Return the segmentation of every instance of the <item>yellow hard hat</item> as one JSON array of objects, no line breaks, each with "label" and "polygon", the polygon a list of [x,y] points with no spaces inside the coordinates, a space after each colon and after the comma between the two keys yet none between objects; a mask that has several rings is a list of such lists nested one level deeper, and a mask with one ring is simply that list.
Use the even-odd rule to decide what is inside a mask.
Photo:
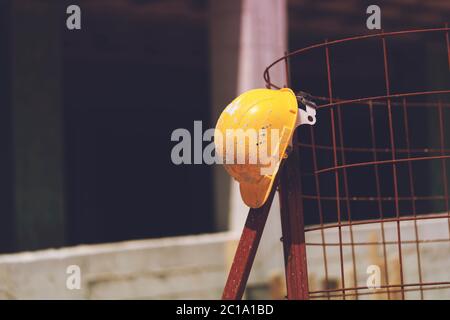
[{"label": "yellow hard hat", "polygon": [[297,126],[304,123],[315,124],[315,109],[305,103],[306,110],[298,109],[297,97],[290,88],[283,88],[279,90],[263,89],[256,89],[245,92],[230,103],[221,114],[216,125],[214,140],[218,159],[223,163],[226,170],[232,177],[240,183],[240,190],[243,201],[248,207],[259,208],[264,204],[270,192],[282,158],[286,156],[286,150],[291,143],[294,131]]}]

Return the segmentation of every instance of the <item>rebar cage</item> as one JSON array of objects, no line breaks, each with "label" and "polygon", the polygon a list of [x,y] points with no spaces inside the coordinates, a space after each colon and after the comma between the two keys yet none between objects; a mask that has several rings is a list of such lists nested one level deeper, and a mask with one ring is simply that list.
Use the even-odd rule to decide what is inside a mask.
[{"label": "rebar cage", "polygon": [[[267,88],[277,89],[285,86],[311,93],[318,105],[316,126],[301,126],[296,133],[293,152],[284,162],[278,175],[287,289],[287,299],[450,299],[450,234],[449,187],[450,129],[446,127],[446,120],[450,118],[450,56],[449,27],[439,28],[379,33],[325,42],[289,53],[272,63],[263,73]],[[242,297],[275,190],[272,190],[268,203],[259,209],[251,209],[230,273],[223,297],[233,299]],[[271,71],[275,68],[284,68],[286,83],[282,84],[271,81]]]}]

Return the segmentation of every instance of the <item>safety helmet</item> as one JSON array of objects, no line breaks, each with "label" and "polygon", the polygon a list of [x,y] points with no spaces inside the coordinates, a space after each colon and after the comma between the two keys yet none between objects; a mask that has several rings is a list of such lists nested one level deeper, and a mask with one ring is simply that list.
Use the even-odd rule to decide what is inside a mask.
[{"label": "safety helmet", "polygon": [[305,110],[298,108],[297,97],[291,89],[283,88],[279,90],[263,89],[254,89],[241,94],[226,107],[220,116],[216,125],[214,139],[217,159],[223,164],[226,170],[240,185],[240,193],[245,204],[252,208],[260,208],[268,198],[282,159],[287,156],[286,150],[292,143],[292,139],[296,126],[306,123],[314,125],[316,112],[310,103],[304,103]]}]

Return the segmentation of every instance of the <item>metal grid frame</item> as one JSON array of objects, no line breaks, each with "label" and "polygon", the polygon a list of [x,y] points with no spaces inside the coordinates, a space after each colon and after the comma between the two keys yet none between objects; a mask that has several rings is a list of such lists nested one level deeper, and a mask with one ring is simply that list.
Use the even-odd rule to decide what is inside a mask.
[{"label": "metal grid frame", "polygon": [[[366,287],[358,286],[345,286],[344,259],[343,248],[350,245],[352,252],[352,262],[355,266],[355,246],[376,244],[383,247],[384,259],[386,263],[386,245],[396,245],[398,254],[400,284],[390,284],[388,279],[375,293],[385,293],[388,299],[399,293],[399,298],[405,299],[405,293],[412,291],[419,292],[422,299],[426,290],[450,288],[450,281],[428,282],[424,281],[421,269],[420,245],[426,240],[419,239],[417,224],[419,220],[448,218],[449,237],[439,241],[450,242],[449,185],[448,187],[446,161],[450,156],[450,149],[445,148],[444,118],[443,111],[450,105],[441,101],[440,96],[449,94],[450,90],[420,91],[404,93],[392,93],[391,89],[386,39],[400,37],[413,34],[434,34],[440,36],[445,44],[449,71],[450,69],[450,53],[449,28],[447,23],[445,27],[372,34],[325,42],[287,53],[267,67],[264,73],[267,88],[291,87],[290,74],[290,59],[313,50],[324,53],[328,91],[328,97],[315,97],[324,103],[318,106],[318,118],[322,112],[329,112],[331,133],[331,146],[316,144],[312,127],[310,143],[300,143],[294,134],[294,149],[290,155],[282,164],[274,185],[278,187],[280,199],[282,230],[282,238],[285,260],[285,270],[288,299],[337,298],[344,299],[375,294]],[[334,98],[330,48],[339,44],[365,40],[366,39],[378,39],[382,49],[383,57],[385,95],[344,100]],[[245,288],[273,199],[276,190],[274,186],[266,205],[258,209],[250,209],[223,294],[223,299],[242,299]],[[326,248],[331,245],[339,247],[340,276],[341,284],[339,288],[310,291],[308,287],[307,248],[311,245],[321,246],[323,251],[325,275],[327,279],[327,261]],[[439,147],[426,149],[414,148],[411,142],[408,112],[412,107],[431,108],[438,111]],[[357,105],[364,105],[370,116],[370,133],[372,137],[371,146],[360,148],[344,146],[342,127],[342,108]],[[443,189],[443,195],[423,196],[417,195],[414,186],[412,164],[418,161],[440,161]],[[348,171],[358,167],[374,170],[376,183],[376,194],[365,197],[350,197],[349,192],[349,184]],[[309,148],[312,152],[313,174],[315,181],[316,195],[302,194],[299,147]],[[407,243],[416,245],[419,281],[415,283],[406,282],[403,275],[402,246]],[[390,144],[389,148],[377,147],[374,122],[374,110],[378,105],[387,108],[388,118],[387,129],[389,134]],[[357,225],[380,223],[382,232],[382,242],[354,242],[352,229]],[[350,201],[370,201],[377,202],[379,218],[353,221],[351,213]],[[305,228],[303,204],[304,199],[316,200],[320,216],[320,224]],[[445,203],[445,214],[417,215],[416,204],[418,200],[441,201]],[[390,166],[392,171],[393,198],[382,197],[379,171],[381,166]],[[406,139],[404,148],[397,147],[394,135],[394,128],[398,125],[393,118],[393,108],[402,108],[403,117],[403,126]],[[409,196],[399,196],[398,166],[407,165],[410,190]],[[335,194],[332,196],[322,196],[319,176],[324,174],[334,174]],[[324,201],[335,201],[337,214],[336,223],[326,224],[324,220],[322,205]],[[286,84],[281,86],[271,82],[270,75],[271,68],[283,62],[285,67]],[[333,165],[325,168],[318,168],[317,152],[322,149],[332,151]],[[345,161],[347,152],[366,152],[372,154],[372,161],[357,162],[353,163]],[[401,222],[409,221],[414,222],[415,240],[402,240]],[[384,236],[384,223],[395,223],[397,240],[387,241]],[[326,243],[324,237],[325,229],[336,228],[340,237],[337,243]],[[382,201],[394,201],[396,214],[392,217],[384,216]],[[313,230],[321,233],[321,243],[307,243],[305,235]],[[405,217],[400,214],[400,201],[409,201],[411,205],[411,214]],[[437,96],[437,102],[413,102],[413,97]],[[350,228],[350,241],[344,242],[342,234],[342,228]],[[386,160],[379,160],[379,153],[386,153],[391,157]],[[347,221],[343,217],[342,206],[346,207]],[[389,274],[386,268],[386,279]]]}]

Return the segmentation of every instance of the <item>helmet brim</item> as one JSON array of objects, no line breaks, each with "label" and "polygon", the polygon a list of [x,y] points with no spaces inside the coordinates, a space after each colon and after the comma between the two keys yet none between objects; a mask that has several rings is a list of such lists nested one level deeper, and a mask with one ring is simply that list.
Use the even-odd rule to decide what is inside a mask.
[{"label": "helmet brim", "polygon": [[268,198],[273,185],[275,178],[275,174],[270,176],[264,176],[260,182],[255,184],[242,182],[240,184],[240,192],[243,200],[246,205],[252,208],[259,208],[264,205]]}]

